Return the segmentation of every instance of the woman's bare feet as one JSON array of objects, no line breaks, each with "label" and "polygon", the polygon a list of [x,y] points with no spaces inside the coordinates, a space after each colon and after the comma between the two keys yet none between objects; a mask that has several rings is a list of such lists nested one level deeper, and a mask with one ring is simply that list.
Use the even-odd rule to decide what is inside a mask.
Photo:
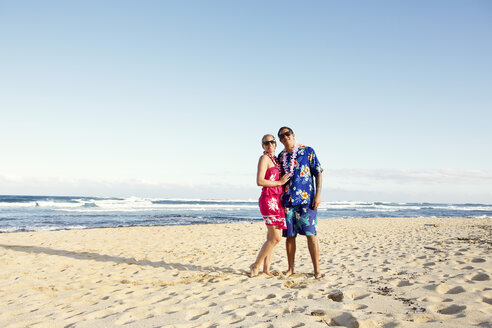
[{"label": "woman's bare feet", "polygon": [[288,277],[294,274],[294,271],[290,269],[288,270],[284,272],[283,271],[283,276],[287,278]]},{"label": "woman's bare feet", "polygon": [[325,277],[325,274],[324,274],[320,272],[318,273],[314,273],[314,275],[315,279],[319,279]]},{"label": "woman's bare feet", "polygon": [[259,272],[259,268],[254,266],[256,265],[254,264],[253,263],[250,267],[250,277],[253,277],[258,276]]},{"label": "woman's bare feet", "polygon": [[280,274],[276,271],[271,272],[269,271],[264,271],[262,272],[270,277],[274,277],[279,275]]}]

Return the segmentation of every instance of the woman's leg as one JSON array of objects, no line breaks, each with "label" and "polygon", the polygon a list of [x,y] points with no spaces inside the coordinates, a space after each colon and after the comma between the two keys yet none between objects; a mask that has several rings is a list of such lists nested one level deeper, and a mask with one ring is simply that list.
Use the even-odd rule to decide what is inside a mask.
[{"label": "woman's leg", "polygon": [[[267,240],[263,245],[259,253],[255,262],[250,267],[250,276],[253,277],[258,275],[260,265],[264,262],[267,257],[273,253],[273,248],[277,245],[281,238],[280,235],[280,230],[275,226],[267,226],[268,231],[267,232]],[[269,262],[268,265],[269,267]]]},{"label": "woman's leg", "polygon": [[[281,239],[281,232],[280,234],[281,229],[278,229],[276,226],[275,229],[268,230],[267,239],[274,243],[274,247],[276,246]],[[274,251],[274,248],[272,248],[269,254],[265,257],[264,262],[263,272],[269,276],[273,276],[274,275],[270,273],[270,267]]]}]

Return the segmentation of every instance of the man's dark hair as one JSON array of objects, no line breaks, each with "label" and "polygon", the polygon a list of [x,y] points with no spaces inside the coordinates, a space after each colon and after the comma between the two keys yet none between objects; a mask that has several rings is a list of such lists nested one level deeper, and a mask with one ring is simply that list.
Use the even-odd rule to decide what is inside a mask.
[{"label": "man's dark hair", "polygon": [[291,131],[292,135],[294,133],[292,129],[288,127],[284,126],[282,127],[278,130],[278,136],[280,139],[280,134],[283,129],[288,129],[290,133]]}]

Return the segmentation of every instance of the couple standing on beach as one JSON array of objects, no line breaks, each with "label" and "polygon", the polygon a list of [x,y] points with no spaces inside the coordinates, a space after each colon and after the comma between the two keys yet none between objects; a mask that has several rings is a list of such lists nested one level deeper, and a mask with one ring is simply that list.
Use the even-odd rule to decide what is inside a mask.
[{"label": "couple standing on beach", "polygon": [[260,250],[256,260],[250,267],[250,277],[258,275],[261,264],[263,263],[263,272],[268,275],[273,276],[269,270],[274,248],[281,239],[280,231],[286,239],[286,247],[288,263],[288,269],[284,274],[288,276],[294,273],[294,265],[296,246],[296,234],[305,235],[314,269],[314,275],[317,279],[325,276],[319,270],[319,249],[316,230],[317,220],[317,209],[321,201],[322,169],[314,151],[311,147],[297,144],[295,140],[295,135],[292,129],[288,127],[281,127],[278,132],[278,137],[285,149],[275,158],[276,141],[273,135],[267,134],[262,138],[262,146],[265,152],[259,159],[257,175],[257,185],[263,187],[259,202],[259,206],[267,228],[267,239]]}]

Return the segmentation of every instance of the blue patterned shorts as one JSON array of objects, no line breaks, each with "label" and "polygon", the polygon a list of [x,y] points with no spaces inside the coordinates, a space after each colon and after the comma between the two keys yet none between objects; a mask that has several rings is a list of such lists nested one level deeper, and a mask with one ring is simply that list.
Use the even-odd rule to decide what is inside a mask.
[{"label": "blue patterned shorts", "polygon": [[294,237],[298,234],[304,235],[308,236],[317,234],[316,229],[317,224],[318,220],[317,215],[317,210],[312,210],[310,205],[297,205],[299,206],[288,207],[284,208],[286,209],[285,216],[287,228],[283,230],[283,237]]}]

